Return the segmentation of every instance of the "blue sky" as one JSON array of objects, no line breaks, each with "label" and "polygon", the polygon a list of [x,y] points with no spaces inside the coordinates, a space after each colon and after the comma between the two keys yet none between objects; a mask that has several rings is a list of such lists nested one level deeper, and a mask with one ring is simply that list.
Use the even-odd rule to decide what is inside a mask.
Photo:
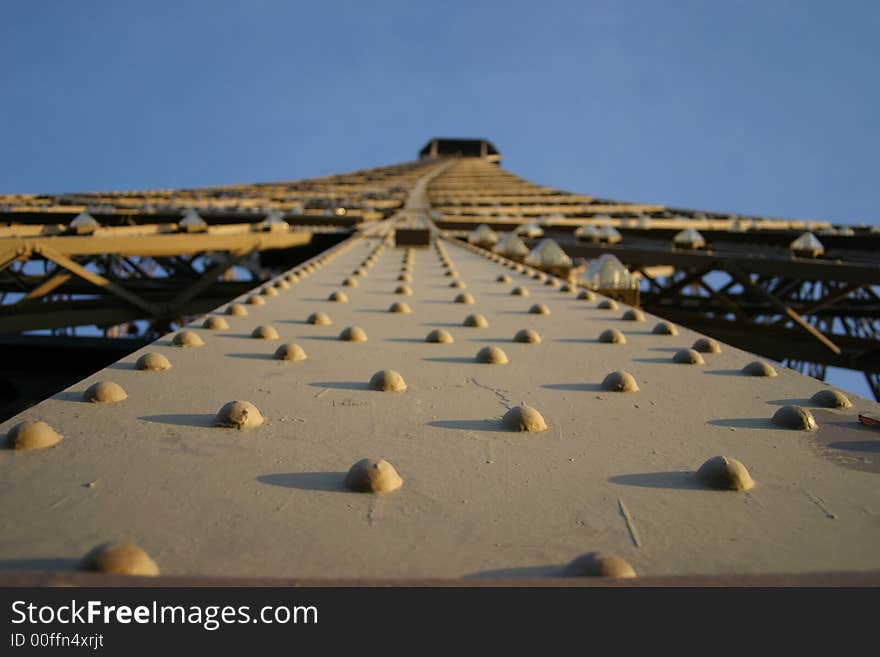
[{"label": "blue sky", "polygon": [[785,1],[503,2],[283,2],[33,1],[4,3],[0,28],[0,193],[75,191],[187,186],[301,178],[409,160],[431,135],[488,136],[498,145],[510,170],[538,182],[607,197],[711,210],[874,224],[879,145],[880,2]]}]

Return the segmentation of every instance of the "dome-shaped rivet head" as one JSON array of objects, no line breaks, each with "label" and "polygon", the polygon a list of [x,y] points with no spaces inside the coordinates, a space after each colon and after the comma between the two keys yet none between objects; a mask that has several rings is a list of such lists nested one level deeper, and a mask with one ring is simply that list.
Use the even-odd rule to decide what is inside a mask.
[{"label": "dome-shaped rivet head", "polygon": [[489,325],[488,321],[483,315],[477,314],[471,314],[466,317],[463,323],[463,325],[467,327],[480,328],[487,328]]},{"label": "dome-shaped rivet head", "polygon": [[80,564],[80,570],[122,575],[139,576],[156,576],[160,574],[159,567],[155,562],[143,549],[136,545],[128,543],[106,543],[95,548],[85,555]]},{"label": "dome-shaped rivet head", "polygon": [[582,300],[586,300],[590,301],[594,300],[596,295],[590,290],[583,289],[577,294],[577,299]]},{"label": "dome-shaped rivet head", "polygon": [[352,491],[368,493],[379,493],[390,492],[401,488],[403,481],[393,466],[387,461],[383,459],[369,459],[365,458],[355,463],[348,472],[345,479],[345,486]]},{"label": "dome-shaped rivet head", "polygon": [[645,316],[643,312],[637,309],[629,309],[622,315],[621,319],[628,321],[645,322]]},{"label": "dome-shaped rivet head", "polygon": [[307,355],[303,349],[298,344],[292,343],[287,343],[278,347],[273,357],[278,360],[284,360],[299,361],[307,359]]},{"label": "dome-shaped rivet head", "polygon": [[356,288],[359,284],[356,278],[348,277],[343,280],[342,285],[346,287],[352,288]]},{"label": "dome-shaped rivet head", "polygon": [[136,368],[140,370],[149,371],[163,371],[171,368],[172,366],[167,357],[162,354],[154,352],[148,352],[139,357],[136,362]]},{"label": "dome-shaped rivet head", "polygon": [[752,361],[742,368],[742,373],[749,376],[764,377],[776,377],[777,373],[775,369],[767,363],[763,361]]},{"label": "dome-shaped rivet head", "polygon": [[635,379],[630,373],[623,371],[615,371],[606,376],[602,383],[602,389],[615,392],[638,392],[639,388]]},{"label": "dome-shaped rivet head", "polygon": [[673,357],[673,361],[678,364],[688,364],[699,365],[706,364],[700,353],[693,349],[681,349],[676,352]]},{"label": "dome-shaped rivet head", "polygon": [[393,370],[382,370],[375,373],[371,378],[368,385],[374,390],[386,392],[401,392],[406,390],[407,386],[401,374]]},{"label": "dome-shaped rivet head", "polygon": [[637,577],[636,571],[627,561],[617,555],[593,552],[581,556],[567,565],[563,574],[568,577],[597,577],[620,578],[633,578]]},{"label": "dome-shaped rivet head", "polygon": [[466,285],[463,281],[459,280],[455,280],[450,283],[449,287],[450,287],[458,289],[465,289]]},{"label": "dome-shaped rivet head", "polygon": [[262,296],[256,295],[248,297],[247,302],[248,304],[253,305],[261,306],[266,304],[266,300]]},{"label": "dome-shaped rivet head", "polygon": [[543,282],[547,281],[548,277],[549,276],[545,273],[539,271],[535,271],[532,275],[533,278],[538,281]]},{"label": "dome-shaped rivet head", "polygon": [[516,296],[522,296],[524,297],[529,296],[529,289],[519,286],[511,289],[511,295]]},{"label": "dome-shaped rivet head", "polygon": [[486,346],[479,350],[476,356],[476,361],[480,363],[501,365],[506,364],[509,362],[507,355],[502,349],[494,346]]},{"label": "dome-shaped rivet head", "polygon": [[403,282],[410,282],[412,281],[412,277],[411,275],[407,273],[403,273],[403,274],[398,275],[397,280]]},{"label": "dome-shaped rivet head", "polygon": [[652,334],[659,335],[675,336],[678,335],[678,331],[675,325],[665,321],[661,321],[653,327]]},{"label": "dome-shaped rivet head", "polygon": [[616,329],[608,329],[599,334],[599,341],[603,343],[616,344],[626,344],[626,339],[624,334],[620,331]]},{"label": "dome-shaped rivet head", "polygon": [[572,285],[568,283],[564,283],[560,288],[560,291],[566,293],[573,293],[574,289]]},{"label": "dome-shaped rivet head", "polygon": [[721,353],[721,348],[719,343],[715,340],[711,338],[698,338],[691,347],[695,350],[702,353],[715,353],[713,354]]},{"label": "dome-shaped rivet head", "polygon": [[260,292],[261,295],[269,297],[275,297],[279,295],[279,293],[274,287],[268,286],[264,286]]},{"label": "dome-shaped rivet head", "polygon": [[281,290],[288,290],[290,287],[289,283],[285,280],[284,279],[280,279],[275,282],[275,288]]},{"label": "dome-shaped rivet head", "polygon": [[697,471],[697,478],[705,485],[711,488],[721,490],[747,491],[754,487],[754,483],[746,467],[738,460],[723,456],[716,456],[707,460]]},{"label": "dome-shaped rivet head", "polygon": [[226,310],[226,314],[232,316],[247,316],[248,312],[247,308],[241,304],[230,304]]},{"label": "dome-shaped rivet head", "polygon": [[616,301],[612,299],[604,299],[598,303],[597,306],[598,309],[607,310],[618,310],[618,305]]},{"label": "dome-shaped rivet head", "polygon": [[108,381],[101,381],[95,383],[87,388],[82,397],[83,401],[97,403],[115,403],[125,400],[128,396],[122,387],[114,382]]},{"label": "dome-shaped rivet head", "polygon": [[410,307],[407,303],[403,302],[394,302],[389,308],[389,312],[394,313],[405,314],[409,314],[412,312]]},{"label": "dome-shaped rivet head", "polygon": [[514,335],[514,342],[533,344],[541,344],[542,339],[539,333],[532,329],[521,329]]},{"label": "dome-shaped rivet head", "polygon": [[198,334],[192,331],[184,330],[177,333],[172,340],[172,344],[177,347],[190,348],[203,346],[204,342]]},{"label": "dome-shaped rivet head", "polygon": [[551,277],[545,281],[545,285],[551,287],[557,288],[561,285],[558,279]]},{"label": "dome-shaped rivet head", "polygon": [[251,402],[245,401],[230,401],[223,406],[215,416],[214,425],[218,427],[239,429],[240,430],[252,428],[262,425],[264,421],[261,413]]},{"label": "dome-shaped rivet head", "polygon": [[353,275],[358,277],[362,277],[366,275],[366,271],[362,268],[359,268],[353,271]]},{"label": "dome-shaped rivet head", "polygon": [[811,412],[804,408],[794,405],[786,405],[778,409],[774,414],[772,418],[773,424],[784,429],[811,431],[817,429],[817,424]]},{"label": "dome-shaped rivet head", "polygon": [[366,342],[368,339],[366,332],[361,328],[357,326],[350,326],[352,327],[347,327],[339,334],[339,339],[343,341],[356,342]]},{"label": "dome-shaped rivet head", "polygon": [[496,278],[496,282],[500,283],[507,284],[511,282],[511,280],[509,276],[505,274],[501,274],[503,275],[500,275]]},{"label": "dome-shaped rivet head", "polygon": [[322,312],[315,312],[310,315],[307,319],[307,323],[315,325],[328,325],[332,324],[331,318],[326,313]]},{"label": "dome-shaped rivet head", "polygon": [[458,276],[458,272],[456,270],[452,269],[447,269],[444,274],[444,276],[449,277],[456,277]]},{"label": "dome-shaped rivet head", "polygon": [[42,420],[28,420],[15,425],[8,433],[6,439],[6,446],[12,449],[21,451],[45,449],[54,445],[62,440],[63,436],[55,431],[52,427]]},{"label": "dome-shaped rivet head", "polygon": [[251,334],[251,338],[270,340],[278,339],[279,335],[276,329],[270,325],[260,325],[253,330]]},{"label": "dome-shaped rivet head", "polygon": [[534,314],[547,315],[551,314],[549,308],[544,304],[534,304],[529,310],[529,313]]},{"label": "dome-shaped rivet head", "polygon": [[340,291],[335,291],[329,295],[328,300],[332,302],[344,303],[348,302],[348,297],[344,292]]},{"label": "dome-shaped rivet head", "polygon": [[474,304],[475,300],[473,296],[468,293],[463,293],[456,296],[454,300],[455,303],[466,304]]},{"label": "dome-shaped rivet head", "polygon": [[397,287],[394,291],[395,294],[407,296],[411,296],[413,293],[412,289],[407,285],[402,285]]},{"label": "dome-shaped rivet head", "polygon": [[442,329],[434,329],[427,334],[426,342],[433,343],[450,344],[454,342],[453,336],[449,332]]},{"label": "dome-shaped rivet head", "polygon": [[229,329],[229,324],[223,317],[217,316],[209,316],[204,321],[202,325],[203,328],[211,330],[225,330]]},{"label": "dome-shaped rivet head", "polygon": [[526,405],[514,407],[507,411],[502,419],[502,424],[504,428],[510,431],[529,432],[541,432],[546,431],[548,427],[542,415],[535,409]]},{"label": "dome-shaped rivet head", "polygon": [[290,273],[286,278],[287,281],[291,283],[297,283],[300,279],[299,275],[296,273]]},{"label": "dome-shaped rivet head", "polygon": [[841,392],[833,389],[823,389],[814,394],[811,398],[812,405],[829,408],[851,408],[852,404],[848,398]]}]

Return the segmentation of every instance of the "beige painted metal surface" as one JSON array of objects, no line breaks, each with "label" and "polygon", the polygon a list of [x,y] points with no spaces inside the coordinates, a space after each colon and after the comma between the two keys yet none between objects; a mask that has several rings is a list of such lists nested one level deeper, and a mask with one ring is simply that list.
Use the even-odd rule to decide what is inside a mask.
[{"label": "beige painted metal surface", "polygon": [[[50,450],[0,453],[0,567],[5,570],[68,569],[97,542],[125,539],[139,543],[169,575],[328,578],[542,577],[560,574],[560,567],[584,552],[599,550],[621,554],[644,576],[880,570],[880,491],[877,468],[877,434],[856,424],[857,411],[880,413],[880,405],[854,397],[852,410],[814,410],[819,429],[810,432],[776,429],[769,419],[782,404],[810,405],[808,398],[825,385],[780,367],[778,378],[747,377],[739,370],[756,357],[723,344],[721,354],[705,354],[705,365],[676,365],[672,355],[702,336],[682,328],[677,336],[651,334],[656,319],[623,321],[624,306],[612,312],[448,242],[446,248],[466,289],[451,288],[435,249],[412,251],[412,296],[395,295],[405,251],[386,248],[356,287],[342,287],[380,240],[354,237],[327,263],[241,316],[224,315],[231,328],[219,332],[190,326],[206,343],[198,348],[174,348],[170,335],[0,426],[2,435],[23,419],[44,419],[66,438]],[[405,480],[401,490],[381,495],[346,492],[342,485],[347,468],[363,457],[387,458]],[[692,473],[709,457],[721,454],[737,458],[749,468],[757,486],[744,494],[703,489]],[[214,415],[229,400],[250,400],[267,420],[263,426],[243,431],[211,427]],[[499,420],[509,407],[523,402],[540,410],[550,427],[542,434],[502,431]],[[100,379],[115,381],[129,394],[125,401],[109,405],[80,402],[83,391]],[[403,393],[377,393],[366,386],[374,371],[390,368],[402,373],[409,388]],[[599,384],[610,371],[632,372],[641,390],[630,394],[603,391]],[[165,354],[174,367],[161,373],[134,370],[134,362],[147,350]],[[282,342],[297,342],[309,359],[284,363],[271,357]],[[506,351],[508,365],[478,364],[474,356],[487,344]],[[367,333],[368,342],[342,342],[336,338],[345,327],[357,325]],[[515,332],[528,327],[541,333],[541,345],[513,342]],[[599,333],[613,327],[625,333],[627,344],[600,344]],[[451,332],[454,344],[426,344],[425,337],[435,327]],[[278,329],[279,340],[251,339],[253,329],[267,323]],[[468,313],[482,313],[490,324],[482,329],[461,326]],[[304,320],[316,310],[329,314],[333,325],[317,327]],[[406,301],[410,315],[387,312],[395,301]],[[452,301],[460,292],[474,295],[473,306]],[[347,304],[327,301],[333,291],[345,291]],[[536,303],[547,304],[551,315],[527,312]],[[516,285],[528,288],[529,297],[510,295]],[[495,282],[505,272],[512,282]]]}]

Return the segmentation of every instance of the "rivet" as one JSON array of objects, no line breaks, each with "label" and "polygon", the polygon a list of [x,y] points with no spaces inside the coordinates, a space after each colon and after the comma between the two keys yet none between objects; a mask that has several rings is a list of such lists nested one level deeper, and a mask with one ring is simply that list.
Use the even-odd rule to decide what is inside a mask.
[{"label": "rivet", "polygon": [[508,431],[531,432],[541,432],[546,431],[548,427],[542,415],[535,409],[526,405],[516,406],[507,411],[502,419],[502,424]]},{"label": "rivet", "polygon": [[612,299],[604,299],[597,304],[597,309],[610,310],[618,310],[618,305],[616,301]]},{"label": "rivet", "polygon": [[389,312],[393,313],[406,314],[410,314],[412,311],[408,304],[404,302],[394,302],[389,308]]},{"label": "rivet", "polygon": [[511,295],[516,296],[521,296],[525,297],[529,296],[529,290],[524,287],[519,286],[511,289]]},{"label": "rivet", "polygon": [[168,358],[163,355],[163,354],[152,352],[141,355],[136,362],[136,369],[150,371],[160,371],[170,369],[172,366]]},{"label": "rivet", "polygon": [[772,418],[773,424],[786,429],[811,431],[817,429],[817,424],[811,412],[804,408],[794,405],[785,405],[778,409],[774,414]]},{"label": "rivet", "polygon": [[466,288],[466,284],[460,280],[455,280],[450,283],[449,287],[455,288],[458,289],[464,289]]},{"label": "rivet", "polygon": [[275,297],[279,295],[279,292],[273,287],[268,286],[264,286],[260,292],[261,295],[271,297]]},{"label": "rivet", "polygon": [[300,278],[300,276],[296,273],[292,273],[287,276],[287,281],[291,283],[295,283],[299,282]]},{"label": "rivet", "polygon": [[676,352],[673,357],[673,361],[678,364],[690,364],[701,365],[705,364],[705,361],[699,352],[693,349],[681,349]]},{"label": "rivet", "polygon": [[852,404],[848,398],[842,393],[833,389],[823,389],[814,394],[810,399],[813,405],[830,408],[851,408]]},{"label": "rivet", "polygon": [[403,282],[410,282],[412,281],[412,277],[411,275],[407,273],[403,273],[403,274],[398,275],[397,280]]},{"label": "rivet", "polygon": [[532,329],[521,329],[514,335],[514,341],[521,343],[537,344],[541,344],[542,339],[539,333]]},{"label": "rivet", "polygon": [[463,323],[463,325],[467,327],[482,328],[487,328],[489,325],[488,321],[483,315],[477,314],[471,314],[466,317]]},{"label": "rivet", "polygon": [[100,381],[90,386],[84,393],[82,399],[87,402],[100,403],[115,403],[125,400],[128,396],[122,387],[114,382],[108,381]]},{"label": "rivet", "polygon": [[342,285],[350,288],[354,288],[358,287],[358,282],[356,278],[348,277],[343,280]]},{"label": "rivet", "polygon": [[95,548],[85,555],[80,564],[80,570],[132,576],[156,576],[160,574],[159,567],[155,562],[143,549],[136,545],[128,543],[106,543]]},{"label": "rivet", "polygon": [[344,303],[348,302],[348,297],[344,292],[340,291],[335,291],[329,295],[328,300],[332,302]]},{"label": "rivet", "polygon": [[200,347],[204,345],[204,342],[198,334],[189,330],[184,330],[177,333],[173,338],[172,343],[174,346],[186,348]]},{"label": "rivet", "polygon": [[253,330],[250,337],[257,339],[274,340],[279,338],[279,335],[276,329],[270,325],[260,325]]},{"label": "rivet", "polygon": [[360,460],[353,465],[348,472],[345,479],[345,486],[352,491],[368,493],[379,493],[390,492],[401,488],[403,481],[393,466],[387,461],[383,459],[376,460],[366,458]]},{"label": "rivet", "polygon": [[230,304],[226,310],[226,315],[237,316],[244,316],[248,315],[248,310],[244,305],[240,304]]},{"label": "rivet", "polygon": [[645,322],[645,316],[643,312],[637,309],[629,309],[622,315],[621,319],[628,321]]},{"label": "rivet", "polygon": [[615,392],[639,392],[639,387],[635,379],[632,374],[624,371],[615,371],[606,376],[602,383],[602,389]]},{"label": "rivet", "polygon": [[533,278],[541,282],[543,282],[547,281],[548,277],[546,273],[538,271],[535,271],[532,275]]},{"label": "rivet", "polygon": [[241,430],[256,427],[262,425],[264,421],[261,413],[251,402],[245,401],[230,401],[223,406],[217,413],[213,424],[218,427],[229,428],[233,428]]},{"label": "rivet", "polygon": [[721,348],[719,343],[715,340],[711,338],[698,338],[691,347],[695,350],[702,353],[721,353]]},{"label": "rivet", "polygon": [[426,342],[433,343],[450,344],[454,342],[453,336],[449,332],[442,329],[435,329],[430,331],[426,338]]},{"label": "rivet", "polygon": [[620,331],[616,329],[606,329],[599,336],[599,341],[603,343],[616,344],[626,344],[627,341],[624,334]]},{"label": "rivet", "polygon": [[310,315],[307,319],[307,323],[315,325],[328,325],[332,324],[331,318],[326,313],[322,312],[315,312]]},{"label": "rivet", "polygon": [[568,577],[597,577],[620,578],[633,578],[637,577],[636,571],[627,561],[617,555],[593,552],[581,556],[569,563],[564,570],[563,574]]},{"label": "rivet", "polygon": [[261,296],[257,295],[253,295],[247,299],[247,303],[251,305],[265,305],[266,303],[265,299]]},{"label": "rivet", "polygon": [[696,474],[698,479],[705,485],[711,488],[722,490],[747,491],[754,487],[754,482],[745,466],[738,460],[723,456],[714,456],[701,465]]},{"label": "rivet", "polygon": [[490,364],[503,365],[509,362],[507,355],[502,349],[494,346],[486,346],[479,350],[476,356],[476,361],[485,364]]},{"label": "rivet", "polygon": [[350,326],[352,327],[347,327],[340,333],[339,338],[340,340],[354,342],[366,342],[368,339],[366,332],[361,328],[357,326]]},{"label": "rivet", "polygon": [[561,285],[558,279],[551,277],[546,280],[545,283],[546,286],[557,288]]},{"label": "rivet", "polygon": [[7,433],[6,444],[9,448],[22,451],[43,449],[53,446],[62,440],[63,436],[55,431],[52,427],[42,420],[27,420],[16,425]]},{"label": "rivet", "polygon": [[496,279],[496,282],[501,283],[507,284],[511,282],[511,280],[509,276],[505,274],[501,274],[503,275],[499,275]]},{"label": "rivet", "polygon": [[401,392],[406,390],[407,386],[401,374],[393,370],[382,370],[375,373],[371,378],[368,385],[374,390],[386,392]]},{"label": "rivet", "polygon": [[305,352],[298,344],[292,343],[287,343],[278,347],[274,355],[274,358],[280,360],[288,360],[297,361],[306,360],[307,356]]},{"label": "rivet", "polygon": [[457,271],[453,269],[447,269],[444,275],[444,276],[449,277],[457,277],[458,275]]},{"label": "rivet", "polygon": [[653,327],[652,334],[659,335],[675,336],[678,335],[678,331],[677,327],[673,324],[665,321],[661,321]]},{"label": "rivet", "polygon": [[572,285],[567,283],[566,283],[561,286],[560,291],[566,293],[573,293],[574,289]]},{"label": "rivet", "polygon": [[577,299],[582,300],[586,300],[590,301],[594,300],[596,295],[590,290],[583,289],[577,294]]},{"label": "rivet", "polygon": [[355,276],[362,277],[366,275],[366,271],[362,268],[357,268],[359,269],[354,270],[353,275]]},{"label": "rivet", "polygon": [[223,317],[217,316],[208,316],[204,321],[202,325],[203,328],[213,330],[225,330],[229,329],[228,323]]},{"label": "rivet", "polygon": [[290,287],[289,283],[285,280],[284,279],[280,279],[275,282],[275,286],[277,289],[284,290],[288,290]]},{"label": "rivet", "polygon": [[466,304],[475,304],[475,299],[471,294],[467,293],[463,293],[456,296],[454,300],[455,303]]},{"label": "rivet", "polygon": [[549,308],[544,304],[541,303],[533,305],[529,310],[529,313],[534,314],[547,315],[551,314]]},{"label": "rivet", "polygon": [[394,291],[394,293],[399,295],[410,296],[413,294],[413,290],[407,285],[402,285],[397,287]]},{"label": "rivet", "polygon": [[742,368],[742,373],[746,375],[760,377],[776,377],[777,373],[774,368],[767,363],[759,360],[751,362]]}]

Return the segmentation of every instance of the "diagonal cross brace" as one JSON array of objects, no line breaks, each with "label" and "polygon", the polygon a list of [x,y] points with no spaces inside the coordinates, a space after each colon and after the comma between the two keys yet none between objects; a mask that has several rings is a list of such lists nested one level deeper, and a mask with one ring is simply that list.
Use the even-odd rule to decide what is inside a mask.
[{"label": "diagonal cross brace", "polygon": [[66,256],[48,247],[40,245],[35,248],[35,252],[39,253],[73,274],[97,286],[105,289],[112,294],[123,299],[147,312],[152,316],[156,315],[159,309],[157,305],[146,301],[138,296],[98,274],[87,269]]}]

